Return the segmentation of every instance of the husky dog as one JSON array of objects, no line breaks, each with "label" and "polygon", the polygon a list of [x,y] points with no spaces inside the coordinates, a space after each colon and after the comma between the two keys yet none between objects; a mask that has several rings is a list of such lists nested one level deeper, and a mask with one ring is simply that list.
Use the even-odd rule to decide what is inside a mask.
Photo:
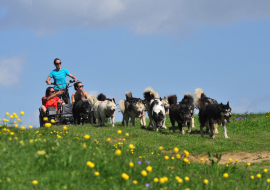
[{"label": "husky dog", "polygon": [[177,102],[177,96],[175,95],[168,96],[168,100],[170,105],[169,114],[169,115],[173,130],[173,133],[175,133],[175,120],[178,124],[178,126],[181,134],[185,134],[184,129],[183,131],[182,125],[188,125],[188,129],[187,132],[190,133],[191,131],[190,123],[192,116],[193,118],[194,110],[194,100],[192,95],[190,94],[185,94],[183,99],[182,100],[178,105]]},{"label": "husky dog", "polygon": [[[115,119],[115,112],[117,108],[114,98],[109,100],[107,99],[105,95],[101,94],[98,95],[99,100],[92,95],[90,95],[86,98],[94,105],[94,114],[96,118],[101,126],[105,126],[105,119],[111,117],[112,121],[112,127],[114,127]],[[102,100],[104,101],[99,101]]]},{"label": "husky dog", "polygon": [[154,126],[156,131],[159,131],[157,130],[165,125],[165,121],[166,117],[165,108],[161,100],[161,98],[159,99],[153,99],[150,101],[149,110],[148,108],[149,118],[151,117],[154,122]]},{"label": "husky dog", "polygon": [[[195,105],[199,110],[200,111],[206,106],[210,104],[215,105],[213,104],[217,104],[219,103],[215,100],[210,98],[205,95],[203,90],[199,88],[198,88],[194,90],[195,104]],[[214,133],[218,133],[218,129],[217,128],[218,124],[216,122],[214,125]],[[209,131],[209,126],[207,122],[206,125],[206,131]]]},{"label": "husky dog", "polygon": [[204,108],[199,111],[199,120],[201,125],[200,126],[201,137],[204,137],[203,128],[205,126],[208,124],[210,127],[210,132],[209,136],[215,138],[213,131],[213,125],[214,123],[218,123],[222,125],[223,126],[224,134],[225,138],[229,138],[227,135],[227,130],[226,126],[227,122],[230,122],[231,113],[231,109],[229,105],[229,103],[228,101],[226,105],[220,104],[209,104],[203,107]]},{"label": "husky dog", "polygon": [[168,112],[169,105],[168,101],[166,97],[163,98],[165,99],[159,98],[159,95],[153,88],[149,87],[145,89],[143,94],[146,102],[146,110],[147,110],[150,121],[149,126],[147,127],[153,126],[152,121],[153,120],[152,115],[150,108],[150,104],[153,99],[158,99],[164,104],[162,104],[164,107],[165,113],[164,111],[165,116],[162,128],[167,129],[166,125],[165,127],[166,116],[167,110]]},{"label": "husky dog", "polygon": [[140,122],[144,127],[146,126],[145,117],[145,106],[143,102],[140,98],[134,98],[133,99],[132,94],[129,90],[127,93],[126,91],[126,101],[124,100],[120,100],[119,104],[121,112],[122,112],[123,116],[122,125],[125,125],[125,121],[126,122],[126,126],[128,126],[129,117],[131,117],[131,125],[135,126],[135,118],[140,118]]}]

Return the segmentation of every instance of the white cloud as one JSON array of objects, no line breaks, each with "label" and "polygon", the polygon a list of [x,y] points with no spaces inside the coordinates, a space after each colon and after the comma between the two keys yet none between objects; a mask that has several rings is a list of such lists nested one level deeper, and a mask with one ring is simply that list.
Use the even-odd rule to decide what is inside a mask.
[{"label": "white cloud", "polygon": [[268,18],[270,15],[270,1],[244,0],[229,0],[225,1],[207,0],[194,1],[186,0],[169,0],[165,1],[157,0],[79,0],[49,0],[43,1],[21,0],[10,0],[6,1],[0,1],[0,7],[7,10],[5,17],[0,20],[1,29],[9,28],[13,26],[33,29],[40,34],[44,34],[57,31],[66,27],[72,27],[76,26],[83,27],[90,29],[117,26],[129,26],[136,34],[170,33],[174,33],[178,35],[187,35],[196,27],[209,24],[220,25],[225,25],[244,20]]},{"label": "white cloud", "polygon": [[22,73],[24,59],[20,57],[12,57],[14,58],[9,58],[0,60],[0,85],[3,86],[8,86],[13,85],[19,82],[21,73]]},{"label": "white cloud", "polygon": [[97,96],[100,92],[95,90],[94,91],[90,91],[89,90],[88,95],[92,95],[96,97],[97,97]]}]

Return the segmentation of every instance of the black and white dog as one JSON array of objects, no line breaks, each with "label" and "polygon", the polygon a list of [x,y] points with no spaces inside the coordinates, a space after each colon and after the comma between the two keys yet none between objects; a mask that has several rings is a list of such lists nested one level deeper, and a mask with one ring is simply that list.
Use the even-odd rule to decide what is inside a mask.
[{"label": "black and white dog", "polygon": [[150,102],[149,108],[148,111],[149,117],[150,119],[150,116],[154,123],[155,130],[158,131],[158,129],[164,126],[165,124],[166,114],[164,104],[162,102],[161,98],[159,99],[152,99]]},{"label": "black and white dog", "polygon": [[168,100],[170,105],[169,111],[169,115],[173,130],[173,133],[175,133],[175,120],[178,124],[178,126],[181,134],[183,134],[185,133],[182,127],[182,125],[188,125],[188,129],[187,132],[190,133],[191,131],[190,123],[194,113],[194,100],[192,95],[190,94],[185,94],[183,99],[182,100],[178,105],[177,102],[177,97],[176,95],[172,95],[168,96]]},{"label": "black and white dog", "polygon": [[210,131],[209,136],[215,138],[213,131],[213,126],[216,122],[217,123],[223,126],[224,134],[225,138],[229,138],[227,135],[227,131],[226,124],[229,122],[231,122],[230,118],[231,116],[231,109],[229,105],[229,103],[228,101],[226,105],[220,104],[209,104],[205,106],[199,111],[199,115],[200,127],[201,137],[204,137],[203,128],[204,126],[209,125],[210,129]]}]

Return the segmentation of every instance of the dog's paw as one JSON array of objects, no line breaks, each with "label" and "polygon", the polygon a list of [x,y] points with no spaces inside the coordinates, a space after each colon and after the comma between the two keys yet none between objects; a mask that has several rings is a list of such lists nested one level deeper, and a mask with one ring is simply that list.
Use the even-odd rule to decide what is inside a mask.
[{"label": "dog's paw", "polygon": [[227,136],[224,138],[229,139],[229,137]]},{"label": "dog's paw", "polygon": [[191,130],[187,130],[186,133],[191,133]]}]

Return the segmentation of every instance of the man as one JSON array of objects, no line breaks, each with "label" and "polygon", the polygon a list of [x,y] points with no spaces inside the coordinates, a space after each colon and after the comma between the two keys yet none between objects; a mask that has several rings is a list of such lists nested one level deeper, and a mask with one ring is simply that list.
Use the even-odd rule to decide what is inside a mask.
[{"label": "man", "polygon": [[58,109],[58,105],[62,107],[63,104],[65,104],[63,100],[62,100],[57,96],[63,94],[64,91],[61,90],[56,93],[55,92],[54,88],[52,87],[48,87],[46,90],[45,96],[43,97],[42,98],[42,104],[41,109],[44,116],[46,113],[47,108],[50,107],[55,107],[55,110],[57,110],[59,115],[60,112],[60,109]]},{"label": "man", "polygon": [[67,70],[63,68],[61,68],[61,61],[59,58],[55,58],[57,59],[54,59],[54,64],[56,68],[52,71],[51,72],[48,77],[46,81],[47,84],[51,85],[50,79],[53,78],[56,85],[54,87],[55,91],[64,90],[64,94],[63,92],[59,97],[62,97],[66,104],[68,104],[70,103],[70,99],[69,95],[68,90],[66,87],[66,76],[69,76],[75,80],[76,83],[79,80],[74,76]]}]

